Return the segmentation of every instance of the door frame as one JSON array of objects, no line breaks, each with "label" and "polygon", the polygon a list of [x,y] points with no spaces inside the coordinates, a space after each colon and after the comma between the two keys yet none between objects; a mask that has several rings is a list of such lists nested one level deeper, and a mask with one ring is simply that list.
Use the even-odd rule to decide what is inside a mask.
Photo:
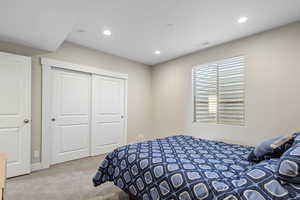
[{"label": "door frame", "polygon": [[75,64],[71,63],[42,57],[41,59],[42,71],[42,137],[41,160],[41,168],[49,168],[51,163],[51,145],[52,147],[51,126],[52,98],[51,99],[52,87],[52,69],[55,68],[63,69],[72,71],[81,72],[87,73],[92,75],[93,74],[114,78],[123,79],[125,84],[124,113],[124,134],[123,145],[127,144],[127,125],[128,119],[127,115],[128,83],[128,74],[121,73],[109,71],[96,67],[87,66]]}]

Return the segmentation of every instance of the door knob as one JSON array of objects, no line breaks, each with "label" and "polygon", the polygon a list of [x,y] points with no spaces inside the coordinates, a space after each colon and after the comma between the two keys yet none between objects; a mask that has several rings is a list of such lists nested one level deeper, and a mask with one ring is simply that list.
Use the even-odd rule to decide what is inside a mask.
[{"label": "door knob", "polygon": [[54,122],[57,120],[54,118],[52,118],[51,121]]},{"label": "door knob", "polygon": [[121,115],[121,119],[125,118],[123,117],[125,116]]},{"label": "door knob", "polygon": [[24,119],[24,123],[26,124],[29,123],[30,120],[28,119]]}]

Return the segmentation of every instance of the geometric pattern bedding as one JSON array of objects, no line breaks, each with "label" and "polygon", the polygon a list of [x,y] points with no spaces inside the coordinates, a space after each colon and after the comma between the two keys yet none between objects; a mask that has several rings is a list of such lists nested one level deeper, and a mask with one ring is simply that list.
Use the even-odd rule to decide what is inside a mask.
[{"label": "geometric pattern bedding", "polygon": [[105,159],[101,164],[93,180],[94,185],[97,186],[105,182],[110,181],[134,198],[144,200],[191,200],[196,199],[219,200],[266,200],[277,199],[300,200],[300,185],[295,185],[276,180],[275,171],[278,163],[278,159],[265,160],[258,163],[253,163],[246,160],[247,156],[254,148],[239,145],[227,144],[222,142],[200,139],[189,136],[173,136],[124,146],[119,148],[108,154]]}]

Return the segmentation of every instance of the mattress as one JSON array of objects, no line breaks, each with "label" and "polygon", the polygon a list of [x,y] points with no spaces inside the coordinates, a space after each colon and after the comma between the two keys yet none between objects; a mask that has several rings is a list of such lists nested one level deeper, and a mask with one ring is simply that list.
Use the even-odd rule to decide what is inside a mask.
[{"label": "mattress", "polygon": [[102,162],[93,179],[94,186],[98,186],[105,182],[110,181],[134,198],[144,200],[165,200],[169,199],[180,200],[205,199],[210,200],[236,200],[240,199],[247,200],[296,199],[300,200],[300,186],[282,182],[276,179],[275,174],[278,159],[265,160],[259,163],[255,163],[247,161],[247,156],[254,148],[239,145],[201,139],[190,136],[173,136],[124,146],[116,149],[108,154]]}]

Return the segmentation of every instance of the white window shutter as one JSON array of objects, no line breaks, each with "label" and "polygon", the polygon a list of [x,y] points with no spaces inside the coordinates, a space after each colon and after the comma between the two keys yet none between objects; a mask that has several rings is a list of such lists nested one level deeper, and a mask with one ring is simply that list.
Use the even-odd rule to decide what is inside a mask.
[{"label": "white window shutter", "polygon": [[244,57],[236,57],[230,59],[224,60],[218,64],[218,78],[219,82],[218,87],[219,85],[218,92],[218,123],[225,124],[231,124],[244,125]]},{"label": "white window shutter", "polygon": [[244,100],[244,57],[240,56],[204,65],[193,67],[193,77],[194,109],[194,122],[211,122],[223,124],[244,125],[244,107],[245,109]]},{"label": "white window shutter", "polygon": [[193,73],[194,91],[194,121],[197,122],[216,122],[217,120],[217,65],[213,64],[211,65],[206,65],[194,68]]}]

